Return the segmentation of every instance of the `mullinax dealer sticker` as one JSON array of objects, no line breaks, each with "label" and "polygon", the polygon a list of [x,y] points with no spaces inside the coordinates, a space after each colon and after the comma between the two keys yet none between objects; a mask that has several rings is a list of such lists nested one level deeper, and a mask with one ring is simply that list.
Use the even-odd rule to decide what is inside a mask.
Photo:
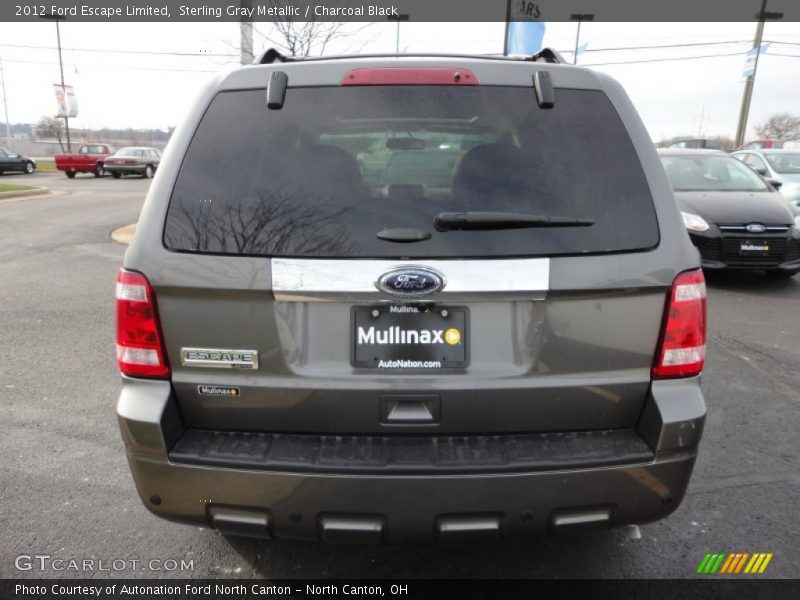
[{"label": "mullinax dealer sticker", "polygon": [[198,394],[206,396],[221,396],[236,397],[241,395],[240,388],[236,387],[224,387],[218,386],[200,385],[198,388]]}]

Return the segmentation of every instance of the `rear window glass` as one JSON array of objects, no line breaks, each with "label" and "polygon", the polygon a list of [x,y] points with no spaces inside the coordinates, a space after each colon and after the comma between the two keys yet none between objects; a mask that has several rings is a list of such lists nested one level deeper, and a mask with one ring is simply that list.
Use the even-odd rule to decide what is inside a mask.
[{"label": "rear window glass", "polygon": [[[221,92],[213,100],[192,139],[174,187],[165,224],[164,243],[169,249],[189,252],[296,257],[372,257],[376,258],[533,256],[643,250],[658,244],[658,228],[648,185],[627,132],[606,95],[601,91],[557,89],[554,109],[540,109],[532,88],[472,86],[345,87],[289,88],[282,110],[267,110],[264,89]],[[595,220],[591,227],[436,232],[433,217],[442,212],[493,211]],[[428,240],[400,244],[376,237],[386,228],[415,228],[432,234]]]}]

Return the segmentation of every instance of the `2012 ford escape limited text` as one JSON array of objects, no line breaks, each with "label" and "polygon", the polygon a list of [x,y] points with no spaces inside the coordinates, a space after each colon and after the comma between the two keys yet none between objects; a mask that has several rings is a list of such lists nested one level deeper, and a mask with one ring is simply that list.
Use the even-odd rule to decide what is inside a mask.
[{"label": "2012 ford escape limited text", "polygon": [[560,63],[550,51],[525,60],[456,56],[350,57],[294,61],[271,52],[260,63],[217,76],[197,99],[169,144],[117,280],[117,355],[123,381],[117,412],[137,490],[148,509],[166,519],[209,526],[230,534],[357,543],[444,542],[503,539],[642,523],[665,517],[680,505],[692,471],[707,409],[699,385],[705,350],[706,294],[700,264],[649,136],[620,84],[600,73]]}]

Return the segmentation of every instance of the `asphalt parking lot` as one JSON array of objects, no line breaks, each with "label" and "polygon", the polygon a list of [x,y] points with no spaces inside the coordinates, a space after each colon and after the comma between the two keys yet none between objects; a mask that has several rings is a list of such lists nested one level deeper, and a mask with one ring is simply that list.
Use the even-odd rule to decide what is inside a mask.
[{"label": "asphalt parking lot", "polygon": [[2,182],[42,184],[67,194],[0,204],[0,482],[0,577],[68,577],[94,574],[48,570],[17,571],[14,558],[22,554],[83,559],[193,560],[191,572],[145,569],[98,573],[93,576],[294,577],[693,577],[705,552],[771,552],[775,554],[764,576],[800,578],[800,442],[800,277],[776,281],[757,274],[709,276],[710,335],[704,385],[709,414],[694,477],[682,506],[667,520],[642,526],[640,540],[616,532],[566,540],[536,539],[525,545],[452,548],[404,547],[331,547],[313,543],[229,541],[212,531],[168,523],[152,517],[138,499],[127,466],[113,408],[119,388],[113,349],[113,282],[125,248],[109,239],[111,230],[136,221],[149,180],[78,177],[72,181],[56,173],[5,177]]}]

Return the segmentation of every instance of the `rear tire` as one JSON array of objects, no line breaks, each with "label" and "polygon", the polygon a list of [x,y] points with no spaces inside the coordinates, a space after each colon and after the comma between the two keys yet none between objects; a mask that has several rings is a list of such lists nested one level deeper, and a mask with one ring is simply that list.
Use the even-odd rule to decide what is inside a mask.
[{"label": "rear tire", "polygon": [[117,172],[112,172],[112,177],[115,179],[120,179],[121,177],[121,173]]},{"label": "rear tire", "polygon": [[94,176],[100,178],[98,177],[102,177],[106,174],[105,173],[104,167],[102,163],[98,163],[95,168],[93,172]]},{"label": "rear tire", "polygon": [[154,173],[153,167],[151,165],[147,165],[144,170],[143,174],[143,178],[148,179],[152,178]]},{"label": "rear tire", "polygon": [[26,174],[33,174],[35,169],[35,168],[34,164],[30,161],[26,161],[25,165],[24,170]]},{"label": "rear tire", "polygon": [[69,179],[74,179],[76,175],[76,172],[72,171],[66,171],[65,174]]}]

